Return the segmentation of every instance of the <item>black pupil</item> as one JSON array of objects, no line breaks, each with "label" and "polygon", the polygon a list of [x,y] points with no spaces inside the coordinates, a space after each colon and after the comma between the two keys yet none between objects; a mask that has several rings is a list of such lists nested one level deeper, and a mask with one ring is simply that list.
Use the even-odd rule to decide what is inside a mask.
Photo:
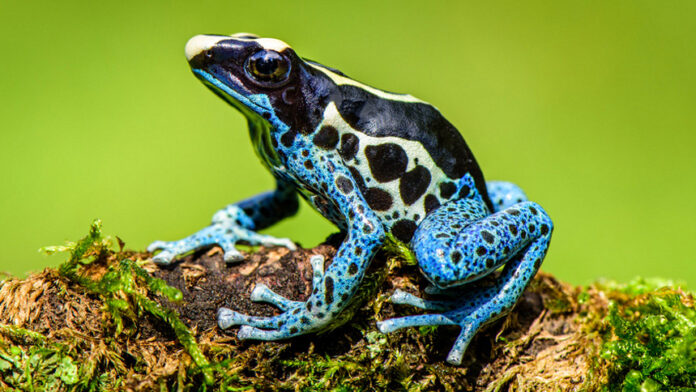
[{"label": "black pupil", "polygon": [[266,53],[259,57],[256,61],[256,70],[261,74],[268,75],[272,75],[278,68],[279,64],[279,60],[277,55],[270,53]]}]

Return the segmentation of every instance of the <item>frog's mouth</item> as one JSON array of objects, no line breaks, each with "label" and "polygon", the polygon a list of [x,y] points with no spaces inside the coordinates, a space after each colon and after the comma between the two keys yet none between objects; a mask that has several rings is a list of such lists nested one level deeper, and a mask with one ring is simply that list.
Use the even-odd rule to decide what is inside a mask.
[{"label": "frog's mouth", "polygon": [[193,73],[210,89],[217,95],[234,107],[248,118],[257,117],[264,119],[270,119],[276,116],[266,95],[260,94],[245,94],[237,90],[229,84],[222,81],[209,72],[199,69],[193,69]]}]

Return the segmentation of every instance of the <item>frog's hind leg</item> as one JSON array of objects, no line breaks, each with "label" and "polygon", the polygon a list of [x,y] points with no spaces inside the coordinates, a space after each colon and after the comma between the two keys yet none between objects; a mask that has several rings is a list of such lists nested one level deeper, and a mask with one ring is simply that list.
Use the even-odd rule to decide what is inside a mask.
[{"label": "frog's hind leg", "polygon": [[514,205],[528,200],[527,196],[520,187],[513,183],[502,181],[487,181],[486,184],[488,194],[494,208],[494,212],[498,212]]},{"label": "frog's hind leg", "polygon": [[[417,301],[415,296],[398,297],[396,301],[443,313],[390,319],[379,323],[378,327],[384,333],[409,326],[451,324],[460,325],[462,329],[447,359],[449,363],[459,364],[466,348],[478,329],[511,310],[527,285],[540,266],[549,244],[552,228],[551,220],[538,204],[531,202],[521,202],[489,216],[482,202],[464,199],[446,204],[430,214],[415,232],[411,245],[425,276],[437,287],[451,293],[458,293],[459,297],[450,301]],[[494,271],[503,265],[504,269],[491,286],[483,286],[472,282]]]}]

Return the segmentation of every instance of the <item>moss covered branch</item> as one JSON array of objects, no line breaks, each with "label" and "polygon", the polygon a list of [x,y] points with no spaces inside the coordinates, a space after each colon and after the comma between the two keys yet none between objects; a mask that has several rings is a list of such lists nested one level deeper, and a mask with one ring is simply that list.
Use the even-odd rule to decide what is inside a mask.
[{"label": "moss covered branch", "polygon": [[651,391],[696,390],[696,312],[692,295],[669,282],[638,280],[626,285],[603,283],[581,288],[570,286],[540,272],[510,315],[480,331],[468,350],[461,367],[451,367],[443,361],[458,330],[446,327],[411,328],[383,336],[375,327],[376,321],[414,311],[388,302],[389,293],[398,288],[420,294],[425,284],[409,257],[396,243],[374,260],[360,291],[360,297],[344,315],[348,323],[328,332],[280,342],[239,342],[233,332],[220,331],[215,325],[215,311],[222,306],[257,315],[278,314],[274,307],[250,302],[249,295],[255,284],[261,281],[283,296],[303,300],[312,292],[309,256],[320,253],[330,260],[340,239],[334,238],[313,249],[250,249],[243,263],[227,267],[218,248],[194,253],[171,267],[160,268],[149,262],[150,254],[124,250],[122,241],[102,236],[99,222],[95,222],[85,239],[59,247],[45,248],[49,252],[65,252],[70,256],[59,268],[46,270],[23,279],[8,278],[0,284],[0,387],[4,390],[100,391],[107,390],[235,391],[240,390],[353,390],[594,391]]}]

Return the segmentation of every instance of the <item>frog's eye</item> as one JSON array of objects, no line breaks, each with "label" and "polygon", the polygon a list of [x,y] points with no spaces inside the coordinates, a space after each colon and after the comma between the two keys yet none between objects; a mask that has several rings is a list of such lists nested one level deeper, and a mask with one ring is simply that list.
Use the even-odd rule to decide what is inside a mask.
[{"label": "frog's eye", "polygon": [[264,86],[270,87],[283,82],[288,78],[290,71],[290,63],[288,59],[277,52],[272,50],[261,50],[251,55],[246,62],[246,73],[251,76],[251,79]]}]

